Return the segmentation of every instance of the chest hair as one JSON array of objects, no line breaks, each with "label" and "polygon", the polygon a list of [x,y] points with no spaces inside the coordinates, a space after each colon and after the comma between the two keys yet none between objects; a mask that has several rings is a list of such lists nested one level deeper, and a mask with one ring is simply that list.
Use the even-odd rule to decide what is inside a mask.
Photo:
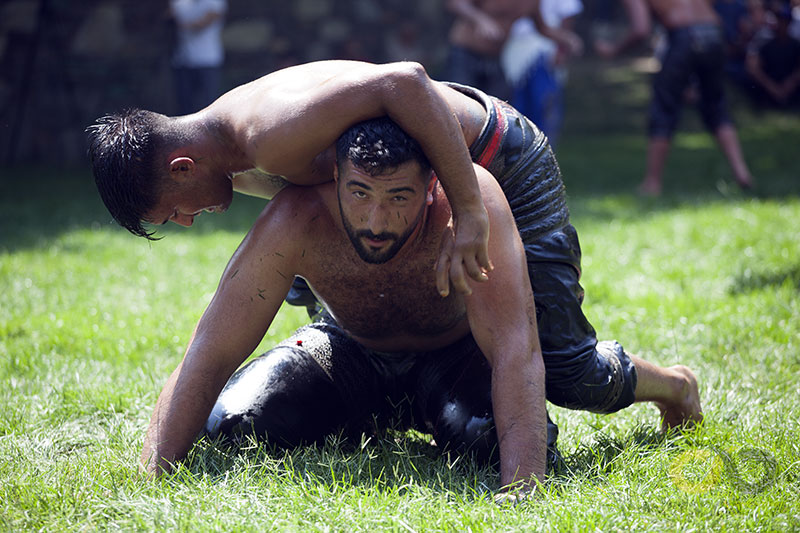
[{"label": "chest hair", "polygon": [[374,339],[406,335],[434,335],[450,330],[467,315],[462,299],[452,293],[443,299],[436,291],[434,265],[439,249],[439,239],[422,238],[411,244],[413,248],[380,265],[372,265],[360,260],[346,237],[316,248],[312,251],[317,258],[314,269],[309,272],[309,281],[317,294],[341,325],[353,334],[360,337]]}]

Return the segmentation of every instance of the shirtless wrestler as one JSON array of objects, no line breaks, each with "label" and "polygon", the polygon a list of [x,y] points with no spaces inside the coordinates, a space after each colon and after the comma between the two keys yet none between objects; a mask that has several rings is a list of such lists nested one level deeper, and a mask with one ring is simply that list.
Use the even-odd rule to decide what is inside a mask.
[{"label": "shirtless wrestler", "polygon": [[669,46],[662,62],[662,68],[653,80],[653,94],[649,115],[649,138],[645,176],[638,190],[644,195],[657,196],[662,192],[662,175],[687,88],[692,78],[698,81],[700,92],[699,109],[706,126],[714,135],[732,170],[737,184],[745,190],[753,187],[753,179],[743,156],[736,129],[729,115],[723,89],[724,41],[719,19],[709,0],[622,0],[631,22],[631,30],[617,44],[600,40],[595,43],[595,49],[601,57],[610,58],[619,54],[647,37],[651,31],[651,12],[668,31]]},{"label": "shirtless wrestler", "polygon": [[[156,473],[185,456],[200,431],[234,437],[251,431],[275,444],[289,446],[316,441],[335,431],[358,432],[374,419],[431,433],[442,448],[488,455],[498,448],[502,486],[527,488],[544,476],[546,452],[545,371],[525,249],[509,206],[496,178],[476,164],[475,171],[492,229],[488,250],[495,258],[493,275],[481,284],[470,280],[471,295],[454,292],[443,298],[436,294],[434,280],[422,274],[434,267],[442,241],[451,233],[452,210],[419,146],[387,118],[359,123],[339,139],[335,182],[311,187],[286,187],[269,203],[226,267],[214,297],[198,323],[184,357],[160,393],[144,443],[142,462],[147,472]],[[696,381],[686,367],[661,368],[609,347],[619,368],[625,361],[636,366],[635,401],[656,401],[669,424],[676,425],[701,417]],[[326,319],[304,327],[280,345],[236,371],[266,333],[295,275],[305,277],[330,315]],[[173,203],[163,199],[147,215],[157,220],[170,215]]]},{"label": "shirtless wrestler", "polygon": [[[223,212],[232,202],[232,190],[270,199],[286,181],[303,186],[331,181],[333,170],[333,144],[346,127],[368,118],[388,115],[421,144],[454,208],[455,245],[442,250],[439,266],[439,288],[449,293],[448,274],[456,290],[469,290],[464,277],[482,280],[491,269],[486,247],[489,229],[464,136],[474,140],[483,122],[479,104],[456,102],[453,93],[430,79],[419,64],[407,62],[380,65],[342,61],[323,61],[280,70],[229,91],[206,108],[189,116],[169,117],[140,109],[103,117],[89,128],[90,154],[99,194],[116,222],[138,236],[152,235],[141,222],[160,224],[169,220],[188,227],[202,211]],[[161,219],[145,219],[158,197],[173,195],[178,190],[186,192]]]}]

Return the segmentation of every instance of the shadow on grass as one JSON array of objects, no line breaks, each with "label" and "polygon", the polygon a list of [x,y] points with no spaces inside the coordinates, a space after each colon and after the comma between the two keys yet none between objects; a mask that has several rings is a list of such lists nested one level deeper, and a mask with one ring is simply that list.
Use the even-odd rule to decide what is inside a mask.
[{"label": "shadow on grass", "polygon": [[[29,169],[21,168],[0,168],[0,251],[12,251],[46,247],[65,233],[82,230],[129,233],[116,224],[101,201],[89,169],[61,169],[47,168]],[[168,243],[170,235],[188,231],[198,235],[221,231],[235,232],[243,237],[265,205],[265,200],[236,194],[230,212],[223,215],[204,214],[198,217],[192,228],[183,228],[171,223],[163,227],[156,226],[158,236],[165,236]],[[139,238],[129,234],[131,241]]]},{"label": "shadow on grass", "polygon": [[578,449],[564,458],[564,467],[556,474],[554,481],[559,482],[568,481],[575,478],[605,478],[613,467],[615,461],[625,450],[634,449],[641,455],[666,447],[673,447],[674,435],[661,432],[657,428],[640,425],[632,430],[629,434],[617,437],[613,437],[602,433],[597,435],[593,444],[581,444]]},{"label": "shadow on grass", "polygon": [[[493,466],[479,463],[470,455],[457,456],[443,453],[423,436],[413,433],[391,432],[385,436],[365,438],[358,444],[338,437],[327,438],[324,444],[299,447],[289,450],[278,449],[251,437],[240,445],[218,440],[200,439],[172,479],[180,484],[191,484],[205,478],[213,484],[228,481],[233,478],[252,478],[249,482],[263,484],[259,477],[267,476],[276,483],[288,485],[287,490],[338,491],[355,487],[385,493],[402,494],[416,486],[470,500],[490,500],[500,487],[498,470]],[[666,449],[681,449],[683,438],[676,433],[665,434],[652,427],[641,425],[625,435],[616,438],[600,433],[592,444],[584,444],[567,456],[558,471],[548,474],[548,483],[557,486],[587,479],[602,481],[614,470],[617,457],[632,449],[640,456]]]},{"label": "shadow on grass", "polygon": [[489,498],[499,487],[499,474],[492,466],[481,464],[468,455],[460,456],[444,454],[425,437],[414,432],[390,432],[378,437],[363,437],[359,443],[338,436],[328,437],[323,444],[314,444],[288,449],[277,448],[250,436],[238,444],[219,439],[209,440],[205,437],[198,440],[187,458],[172,478],[179,483],[193,483],[205,477],[213,484],[240,477],[251,478],[253,483],[262,484],[265,475],[274,483],[285,485],[288,490],[339,491],[357,488],[385,493],[402,494],[417,487],[473,499]]},{"label": "shadow on grass", "polygon": [[795,264],[779,270],[753,271],[749,267],[735,277],[729,291],[730,294],[734,295],[775,287],[780,287],[787,283],[796,290],[800,290],[800,264]]}]

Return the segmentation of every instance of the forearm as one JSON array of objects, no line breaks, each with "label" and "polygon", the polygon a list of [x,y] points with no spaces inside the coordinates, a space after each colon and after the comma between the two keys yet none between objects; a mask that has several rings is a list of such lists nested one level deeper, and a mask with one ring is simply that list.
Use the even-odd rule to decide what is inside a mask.
[{"label": "forearm", "polygon": [[488,17],[485,13],[476,7],[472,1],[468,0],[449,0],[446,4],[449,11],[458,16],[469,20],[473,24],[477,24],[481,23],[483,18]]},{"label": "forearm", "polygon": [[492,376],[492,399],[500,453],[501,486],[511,488],[529,488],[534,482],[534,477],[543,482],[546,464],[546,420],[544,378],[544,366],[541,359],[541,354],[536,352],[530,361],[515,364],[511,358],[507,361],[497,361],[493,367]]},{"label": "forearm", "polygon": [[746,63],[747,70],[750,76],[754,81],[765,89],[772,92],[776,92],[778,88],[776,83],[769,77],[762,70],[760,61],[758,57],[749,56]]},{"label": "forearm", "polygon": [[613,57],[619,55],[633,47],[641,42],[649,36],[652,29],[652,25],[648,5],[642,0],[624,0],[623,4],[627,13],[630,25],[628,32],[620,41],[610,45],[610,49],[605,53],[606,57]]},{"label": "forearm", "polygon": [[190,374],[198,374],[190,368],[186,368],[184,360],[169,377],[159,396],[146,433],[141,456],[141,468],[149,475],[157,476],[163,471],[168,471],[171,464],[184,458],[201,430],[224,383],[209,373],[204,376],[190,378]]},{"label": "forearm", "polygon": [[387,113],[406,132],[420,143],[445,190],[456,217],[463,213],[485,213],[477,180],[461,126],[458,120],[437,86],[427,75],[421,66],[404,69],[387,96]]},{"label": "forearm", "polygon": [[554,41],[560,47],[572,53],[577,53],[579,48],[580,38],[567,27],[554,27],[547,25],[540,12],[537,8],[532,14],[532,19],[538,32],[543,36]]}]

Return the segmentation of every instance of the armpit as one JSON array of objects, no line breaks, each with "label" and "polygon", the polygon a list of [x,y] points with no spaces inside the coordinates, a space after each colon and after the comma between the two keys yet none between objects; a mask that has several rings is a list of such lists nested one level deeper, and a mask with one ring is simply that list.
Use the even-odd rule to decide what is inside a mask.
[{"label": "armpit", "polygon": [[233,186],[235,191],[252,196],[270,199],[290,183],[282,176],[265,172],[258,169],[252,169],[244,172],[233,174]]}]

